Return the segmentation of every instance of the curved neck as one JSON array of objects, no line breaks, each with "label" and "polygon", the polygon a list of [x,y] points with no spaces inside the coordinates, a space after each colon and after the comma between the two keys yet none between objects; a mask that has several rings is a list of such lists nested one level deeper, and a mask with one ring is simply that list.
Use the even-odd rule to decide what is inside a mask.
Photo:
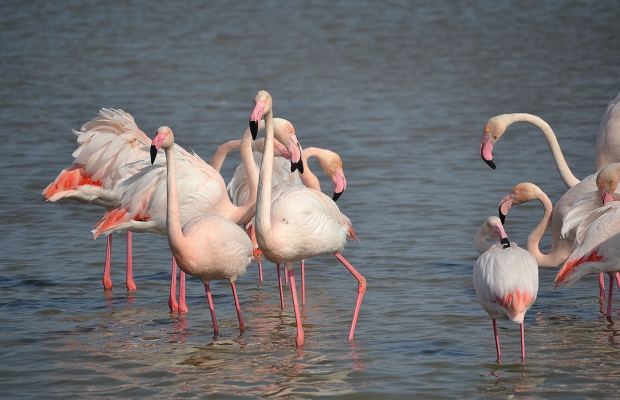
[{"label": "curved neck", "polygon": [[299,175],[302,181],[306,187],[319,191],[321,191],[320,183],[316,175],[311,172],[310,167],[308,162],[308,158],[315,157],[320,160],[321,156],[320,153],[320,149],[314,147],[304,148],[303,155],[304,169],[304,173]]},{"label": "curved neck", "polygon": [[537,225],[528,237],[526,245],[527,250],[535,258],[539,265],[539,267],[556,267],[563,262],[565,258],[562,254],[558,254],[556,242],[552,243],[551,251],[547,254],[542,253],[539,248],[539,244],[540,240],[550,225],[553,208],[552,202],[551,201],[546,194],[541,191],[536,198],[538,200],[542,203],[544,210],[543,216]]},{"label": "curved neck", "polygon": [[570,188],[580,182],[574,175],[566,162],[556,137],[549,124],[539,117],[531,114],[523,113],[519,113],[515,114],[511,114],[511,124],[515,122],[528,122],[538,127],[544,135],[556,165],[556,167],[563,181],[567,188]]},{"label": "curved neck", "polygon": [[176,181],[176,172],[174,146],[165,149],[167,169],[167,201],[166,224],[166,232],[170,249],[175,257],[184,239],[181,227],[179,204]]},{"label": "curved neck", "polygon": [[257,199],[255,220],[256,224],[256,235],[258,244],[261,249],[270,249],[269,242],[271,238],[269,234],[271,230],[271,223],[270,218],[272,178],[274,151],[274,134],[273,115],[271,109],[264,115],[265,123],[265,147],[262,159],[258,183],[258,195]]},{"label": "curved neck", "polygon": [[227,156],[230,152],[240,148],[241,141],[239,138],[235,140],[231,140],[219,146],[219,147],[213,156],[209,163],[217,172],[220,172],[222,166]]},{"label": "curved neck", "polygon": [[474,244],[476,249],[480,254],[484,253],[492,247],[496,243],[486,242],[486,238],[491,236],[488,232],[486,228],[486,224],[483,224],[478,230],[474,238]]}]

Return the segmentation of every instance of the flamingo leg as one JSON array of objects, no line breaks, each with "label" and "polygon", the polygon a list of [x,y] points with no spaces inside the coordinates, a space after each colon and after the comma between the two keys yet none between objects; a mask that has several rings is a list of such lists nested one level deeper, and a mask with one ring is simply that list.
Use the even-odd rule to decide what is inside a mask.
[{"label": "flamingo leg", "polygon": [[112,238],[112,234],[107,235],[107,241],[105,261],[104,271],[102,280],[103,286],[105,290],[112,290],[112,282],[110,273],[111,265],[111,256]]},{"label": "flamingo leg", "polygon": [[521,347],[522,359],[522,363],[526,362],[525,361],[525,349],[524,330],[524,324],[520,324],[521,338]]},{"label": "flamingo leg", "polygon": [[170,292],[168,304],[171,311],[174,312],[178,311],[178,304],[176,298],[176,277],[177,265],[174,256],[172,256],[172,270],[171,277]]},{"label": "flamingo leg", "polygon": [[501,356],[500,346],[498,333],[496,319],[492,318],[493,327],[494,331],[495,344],[496,348],[498,362],[500,360]]},{"label": "flamingo leg", "polygon": [[237,294],[236,285],[234,281],[231,284],[233,294],[235,303],[235,305],[238,317],[240,330],[243,331],[245,328],[242,317],[240,306]]},{"label": "flamingo leg", "polygon": [[351,328],[349,338],[350,341],[353,340],[356,324],[359,312],[364,294],[366,290],[366,279],[338,252],[333,253],[337,259],[349,270],[358,281],[358,295]]},{"label": "flamingo leg", "polygon": [[302,306],[306,305],[305,304],[305,260],[301,260],[301,280],[302,300]]},{"label": "flamingo leg", "polygon": [[605,299],[605,294],[604,279],[604,275],[601,271],[601,273],[599,273],[599,287],[600,299],[603,300]]},{"label": "flamingo leg", "polygon": [[609,295],[608,299],[607,316],[607,320],[612,323],[612,306],[613,288],[615,275],[613,274],[609,274],[609,280],[610,278],[609,287]]},{"label": "flamingo leg", "polygon": [[179,283],[180,281],[179,296],[178,311],[180,312],[187,313],[188,309],[186,303],[186,276],[185,272],[181,270],[180,272],[180,276]]},{"label": "flamingo leg", "polygon": [[258,263],[259,279],[261,286],[263,283],[263,276],[262,265],[262,261],[260,261]]},{"label": "flamingo leg", "polygon": [[620,289],[620,272],[616,272],[615,276],[616,280],[616,284],[617,284],[619,291]]},{"label": "flamingo leg", "polygon": [[132,232],[127,230],[126,235],[127,244],[126,242],[126,284],[127,290],[132,291],[136,290],[136,286],[133,278],[132,261]]},{"label": "flamingo leg", "polygon": [[218,335],[219,334],[219,330],[216,318],[213,302],[209,284],[204,284],[205,289],[207,298],[208,300],[211,317],[214,329],[214,335]]},{"label": "flamingo leg", "polygon": [[289,279],[294,310],[297,328],[296,345],[297,347],[301,347],[304,342],[304,333],[299,308],[294,277],[294,273],[293,268],[289,269],[285,266]]},{"label": "flamingo leg", "polygon": [[287,273],[285,273],[285,284],[289,284],[289,277]]},{"label": "flamingo leg", "polygon": [[276,264],[277,270],[278,281],[280,297],[281,307],[281,308],[283,311],[285,307],[284,305],[283,288],[281,275],[280,268],[280,264]]}]

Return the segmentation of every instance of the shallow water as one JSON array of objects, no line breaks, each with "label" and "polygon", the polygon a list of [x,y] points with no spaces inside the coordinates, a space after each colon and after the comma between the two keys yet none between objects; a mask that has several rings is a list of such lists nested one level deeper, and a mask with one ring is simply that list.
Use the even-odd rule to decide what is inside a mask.
[{"label": "shallow water", "polygon": [[[489,118],[500,113],[527,112],[542,116],[553,128],[576,177],[594,173],[595,136],[606,105],[620,90],[620,44],[616,34],[620,8],[612,2],[458,2],[359,1],[351,4],[270,2],[158,3],[146,2],[4,2],[0,17],[0,115],[3,144],[0,221],[4,256],[0,266],[0,393],[5,397],[272,397],[423,398],[524,397],[619,397],[620,345],[617,327],[604,319],[593,276],[565,289],[553,290],[554,270],[540,270],[540,295],[526,317],[527,364],[520,364],[518,325],[500,321],[503,359],[496,364],[491,322],[477,302],[470,273],[477,256],[472,239],[485,217],[496,214],[498,201],[522,180],[537,183],[555,202],[565,190],[540,131],[527,124],[514,124],[494,148],[498,170],[490,170],[477,155],[482,128]],[[114,235],[113,292],[104,292],[101,285],[105,240],[92,240],[90,230],[104,209],[71,202],[45,205],[39,193],[69,163],[76,144],[72,131],[94,117],[101,107],[120,108],[132,114],[141,129],[151,137],[159,125],[171,125],[179,143],[208,159],[222,141],[239,137],[247,124],[254,94],[262,88],[273,94],[275,115],[293,121],[302,145],[330,148],[342,155],[348,188],[337,204],[352,220],[362,243],[350,242],[342,253],[369,281],[353,342],[346,341],[356,294],[354,278],[330,255],[307,261],[307,304],[304,311],[305,347],[294,347],[295,324],[288,296],[286,311],[280,312],[274,265],[266,263],[264,284],[260,286],[254,265],[237,284],[247,329],[240,334],[228,284],[216,281],[212,286],[221,333],[214,339],[202,284],[195,279],[188,280],[188,315],[171,315],[167,306],[170,254],[164,236],[134,234],[135,293],[124,290],[124,236]],[[538,203],[512,209],[506,230],[521,245],[543,213]],[[228,180],[239,160],[231,156],[222,173]],[[330,182],[321,176],[324,191],[331,191]]]}]

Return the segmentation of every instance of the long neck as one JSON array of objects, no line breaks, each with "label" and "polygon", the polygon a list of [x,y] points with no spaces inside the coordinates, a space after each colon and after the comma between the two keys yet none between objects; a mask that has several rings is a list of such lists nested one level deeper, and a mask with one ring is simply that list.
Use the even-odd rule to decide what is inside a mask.
[{"label": "long neck", "polygon": [[563,262],[566,257],[558,252],[556,242],[552,243],[551,251],[547,254],[542,253],[539,248],[539,244],[540,240],[550,225],[553,208],[552,203],[546,194],[540,192],[536,198],[542,203],[544,210],[543,216],[535,228],[528,237],[526,247],[528,251],[535,258],[539,265],[539,267],[548,268],[554,268]]},{"label": "long neck", "polygon": [[166,226],[166,231],[169,245],[173,254],[175,254],[180,247],[184,240],[181,228],[180,214],[179,209],[179,204],[176,181],[176,171],[174,150],[174,146],[165,149],[167,168],[167,203]]},{"label": "long neck", "polygon": [[513,118],[513,122],[528,122],[537,126],[543,134],[546,140],[556,165],[556,167],[563,181],[567,188],[570,188],[580,182],[574,175],[566,162],[556,137],[549,124],[537,116],[525,113],[518,113],[516,114],[512,114]]},{"label": "long neck", "polygon": [[262,159],[258,183],[258,189],[255,220],[256,224],[256,236],[260,248],[269,248],[271,225],[270,215],[271,207],[272,174],[273,168],[274,146],[274,128],[272,111],[270,110],[265,116],[265,149]]},{"label": "long neck", "polygon": [[491,242],[486,242],[486,238],[490,236],[487,231],[486,224],[483,224],[478,230],[474,238],[474,244],[477,251],[482,254],[492,247],[495,244]]},{"label": "long neck", "polygon": [[303,150],[304,173],[300,175],[301,179],[306,187],[319,191],[321,191],[320,183],[316,175],[311,172],[309,165],[307,161],[311,157],[315,157],[320,158],[320,149],[314,147],[310,147]]},{"label": "long neck", "polygon": [[234,150],[239,149],[241,142],[240,138],[235,140],[231,140],[221,145],[214,154],[212,158],[209,163],[217,172],[220,172],[222,166],[227,156],[230,152]]},{"label": "long neck", "polygon": [[249,126],[244,133],[241,144],[240,152],[248,182],[248,195],[246,203],[242,206],[246,208],[245,213],[249,207],[254,208],[257,197],[257,188],[259,171],[254,159],[252,145],[252,138]]}]

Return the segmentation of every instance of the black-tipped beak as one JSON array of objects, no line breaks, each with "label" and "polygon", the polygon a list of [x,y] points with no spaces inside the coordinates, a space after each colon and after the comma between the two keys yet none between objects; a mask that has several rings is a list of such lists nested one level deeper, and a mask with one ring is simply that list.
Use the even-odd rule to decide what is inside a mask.
[{"label": "black-tipped beak", "polygon": [[291,163],[291,172],[295,172],[297,168],[302,175],[304,171],[303,160],[298,161],[300,162],[295,163]]},{"label": "black-tipped beak", "polygon": [[509,247],[510,247],[510,243],[508,238],[506,237],[507,238],[502,238],[501,241],[502,247],[505,249]]},{"label": "black-tipped beak", "polygon": [[334,192],[332,200],[335,202],[339,199],[343,192],[338,192],[340,193]]},{"label": "black-tipped beak", "polygon": [[249,121],[249,125],[251,133],[253,140],[256,140],[257,135],[258,131],[259,121],[255,121],[251,120]]},{"label": "black-tipped beak", "polygon": [[153,164],[156,158],[158,151],[157,147],[154,145],[153,144],[150,148],[151,164]]},{"label": "black-tipped beak", "polygon": [[483,159],[487,165],[493,169],[496,169],[496,165],[492,159],[491,160],[487,160],[483,158]]},{"label": "black-tipped beak", "polygon": [[501,208],[499,212],[499,217],[502,224],[503,225],[505,225],[505,221],[506,215],[501,212]]}]

